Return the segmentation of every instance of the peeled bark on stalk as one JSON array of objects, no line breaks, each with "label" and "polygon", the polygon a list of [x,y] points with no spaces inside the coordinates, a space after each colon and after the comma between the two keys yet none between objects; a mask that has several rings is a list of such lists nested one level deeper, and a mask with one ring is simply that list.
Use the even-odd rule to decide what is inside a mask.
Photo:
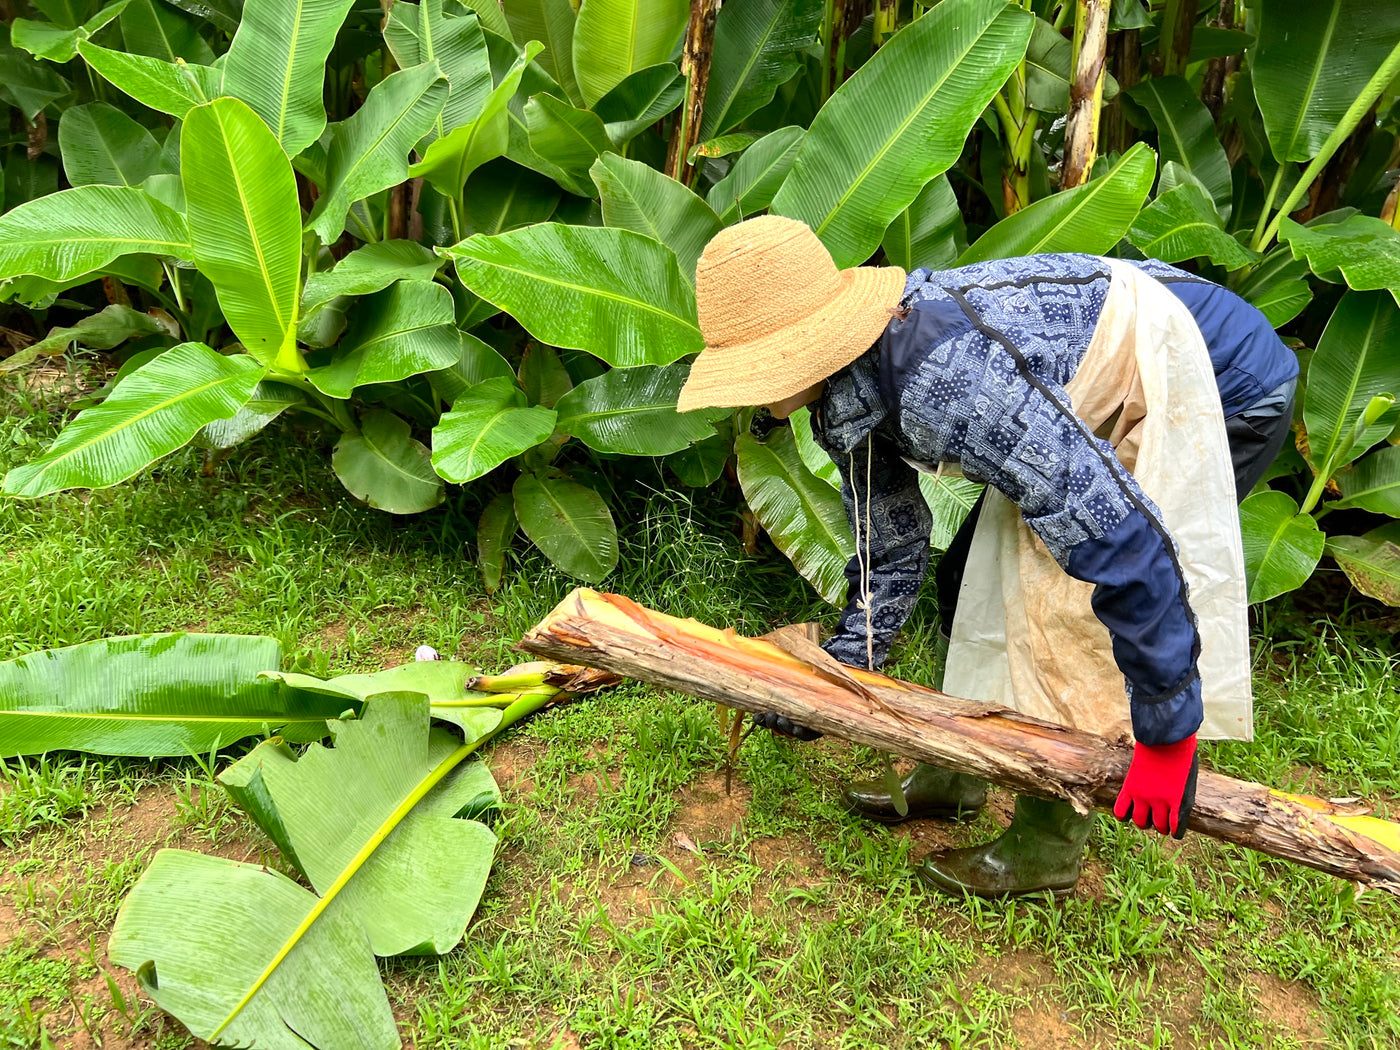
[{"label": "peeled bark on stalk", "polygon": [[666,174],[688,186],[693,183],[695,172],[687,158],[698,140],[709,76],[716,19],[721,0],[692,0],[690,17],[684,43],[681,71],[687,78],[687,89],[676,133],[672,135],[668,148]]},{"label": "peeled bark on stalk", "polygon": [[[1184,75],[1188,63],[1194,27],[1198,11],[1198,0],[1167,0],[1157,52],[1161,75]],[[1158,62],[1153,60],[1154,75],[1158,73]]]},{"label": "peeled bark on stalk", "polygon": [[1087,182],[1097,154],[1100,114],[1102,102],[1109,16],[1109,0],[1076,0],[1074,66],[1060,184],[1061,190],[1074,188]]},{"label": "peeled bark on stalk", "polygon": [[[754,639],[648,610],[626,598],[579,587],[523,638],[519,648],[547,657],[587,665],[749,711],[776,711],[802,724],[843,739],[987,778],[1019,792],[1068,800],[1081,809],[1111,809],[1131,757],[1131,745],[1033,719],[997,705],[972,702],[833,661],[797,625]],[[1263,786],[1202,770],[1190,826],[1194,831],[1400,895],[1400,826],[1333,803],[1278,792]]]},{"label": "peeled bark on stalk", "polygon": [[1397,181],[1387,196],[1381,211],[1380,218],[1396,229],[1400,229],[1400,207],[1396,207],[1400,202],[1400,181]]},{"label": "peeled bark on stalk", "polygon": [[878,49],[884,41],[893,35],[897,26],[898,10],[898,0],[876,0],[875,15],[872,30],[872,50]]}]

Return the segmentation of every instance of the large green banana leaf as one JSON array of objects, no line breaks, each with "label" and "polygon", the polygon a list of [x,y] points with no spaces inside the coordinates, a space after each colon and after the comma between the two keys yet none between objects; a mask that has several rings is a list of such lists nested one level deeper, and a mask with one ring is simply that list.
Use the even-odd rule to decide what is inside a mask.
[{"label": "large green banana leaf", "polygon": [[1363,409],[1379,394],[1400,395],[1400,318],[1400,308],[1388,292],[1347,292],[1339,302],[1323,332],[1308,368],[1304,400],[1304,422],[1308,437],[1310,459],[1315,469],[1322,469],[1336,457],[1342,460],[1331,464],[1334,471],[1385,437],[1396,424],[1391,414],[1356,435],[1348,455],[1342,455]]},{"label": "large green banana leaf", "polygon": [[463,216],[468,233],[494,235],[548,220],[553,214],[560,201],[561,193],[559,186],[552,180],[503,158],[498,158],[477,169],[468,180],[465,191]]},{"label": "large green banana leaf", "polygon": [[520,387],[525,391],[530,403],[553,409],[560,399],[574,387],[573,379],[563,362],[557,349],[546,344],[531,342],[524,348],[517,371]]},{"label": "large green banana leaf", "polygon": [[195,262],[214,286],[225,318],[246,349],[266,366],[292,374],[306,369],[295,343],[298,305],[301,291],[301,217],[294,174],[286,155],[259,115],[235,98],[221,98],[188,112],[181,135],[181,170],[186,192],[188,224]]},{"label": "large green banana leaf", "polygon": [[972,127],[1025,53],[1034,18],[1000,0],[946,0],[899,32],[839,88],[814,119],[792,171],[773,200],[772,211],[804,221],[820,236],[841,269],[863,263],[876,250],[892,220],[912,202],[926,183],[956,162]]},{"label": "large green banana leaf", "polygon": [[26,274],[62,282],[92,272],[125,255],[144,254],[190,258],[190,237],[184,217],[140,190],[132,187],[86,186],[54,193],[23,204],[0,216],[0,279]]},{"label": "large green banana leaf", "polygon": [[318,139],[327,124],[322,94],[327,62],[338,32],[351,6],[351,0],[245,0],[238,29],[225,57],[222,92],[244,101],[264,121],[288,157],[294,157]]},{"label": "large green banana leaf", "polygon": [[1131,89],[1129,95],[1149,112],[1158,131],[1158,145],[1161,163],[1176,162],[1201,182],[1223,219],[1229,220],[1232,204],[1233,186],[1230,164],[1215,129],[1214,118],[1197,96],[1191,84],[1180,76],[1151,78]]},{"label": "large green banana leaf", "polygon": [[560,477],[525,472],[519,475],[513,486],[514,511],[520,526],[532,542],[562,571],[591,583],[599,583],[617,566],[618,554],[616,527],[606,503],[594,489]]},{"label": "large green banana leaf", "polygon": [[1309,268],[1305,262],[1294,260],[1290,250],[1285,247],[1269,252],[1245,277],[1235,289],[1239,295],[1260,310],[1275,328],[1281,327],[1300,313],[1311,302],[1313,295],[1312,289],[1306,278]]},{"label": "large green banana leaf", "polygon": [[485,99],[478,114],[434,141],[426,150],[421,161],[411,166],[409,172],[412,177],[422,177],[439,192],[452,199],[457,198],[471,173],[483,164],[504,154],[510,143],[510,127],[507,106],[519,87],[526,68],[539,52],[541,45],[531,41],[517,57],[507,72]]},{"label": "large green banana leaf", "polygon": [[803,463],[790,428],[777,428],[762,443],[749,434],[741,434],[736,443],[738,477],[747,502],[758,521],[777,546],[824,599],[834,604],[844,603],[848,589],[843,570],[856,549],[840,495],[829,484],[816,478]]},{"label": "large green banana leaf", "polygon": [[71,186],[93,185],[138,186],[149,176],[161,168],[158,146],[151,132],[114,106],[99,102],[68,108],[59,124],[58,135],[65,173]]},{"label": "large green banana leaf", "polygon": [[257,385],[250,400],[233,416],[225,420],[217,420],[205,425],[191,442],[197,447],[213,449],[227,449],[237,446],[262,430],[289,408],[306,405],[306,398],[301,390],[280,382],[264,380]]},{"label": "large green banana leaf", "polygon": [[458,360],[449,367],[429,374],[428,379],[437,395],[450,405],[469,388],[488,379],[499,378],[515,381],[515,372],[509,363],[493,348],[477,337],[465,332],[459,332],[460,342]]},{"label": "large green banana leaf", "polygon": [[1196,183],[1184,182],[1158,197],[1136,216],[1128,233],[1128,240],[1146,256],[1171,263],[1202,256],[1231,271],[1258,262],[1261,257],[1226,232],[1213,202]]},{"label": "large green banana leaf", "polygon": [[[81,25],[77,25],[78,12],[74,9],[64,13],[61,25],[54,22],[40,22],[12,16],[9,43],[37,57],[59,65],[71,61],[76,53],[78,44],[122,14],[124,10],[132,5],[133,0],[119,0],[105,6]],[[91,5],[85,5],[86,10],[91,10]]]},{"label": "large green banana leaf", "polygon": [[182,12],[158,0],[127,0],[120,12],[120,24],[124,45],[131,51],[174,63],[179,60],[194,64],[210,65],[216,59],[213,51],[197,30],[192,20]]},{"label": "large green banana leaf", "polygon": [[1287,494],[1273,489],[1250,495],[1240,506],[1242,536],[1250,603],[1258,603],[1295,589],[1310,577],[1321,556],[1326,539],[1311,514],[1299,513],[1298,504]]},{"label": "large green banana leaf", "polygon": [[477,527],[477,558],[486,592],[492,595],[499,587],[503,576],[505,555],[519,527],[514,508],[513,493],[503,491],[493,498],[482,511]]},{"label": "large green banana leaf", "polygon": [[437,282],[403,280],[359,302],[334,362],[307,371],[306,378],[322,392],[336,398],[349,398],[355,387],[371,383],[386,383],[451,366],[460,356],[459,334],[453,322],[453,305],[450,292]]},{"label": "large green banana leaf", "polygon": [[790,424],[801,460],[810,472],[839,491],[841,483],[839,470],[829,454],[816,443],[812,427],[810,410],[804,406],[794,411],[789,417]]},{"label": "large green banana leaf", "polygon": [[730,414],[728,408],[680,414],[675,410],[679,392],[689,374],[689,362],[677,362],[669,366],[615,369],[582,383],[559,399],[557,429],[578,438],[591,448],[604,452],[655,457],[676,452],[713,435],[712,422]]},{"label": "large green banana leaf", "polygon": [[258,678],[260,672],[276,670],[282,657],[279,642],[269,637],[180,633],[109,638],[58,649],[45,650],[0,663],[0,758],[63,750],[146,757],[202,754],[240,739],[276,731],[291,740],[308,741],[325,735],[327,719],[335,718],[351,706],[345,700],[292,691]]},{"label": "large green banana leaf", "polygon": [[448,81],[435,61],[396,72],[371,89],[362,107],[346,120],[333,127],[327,161],[327,183],[307,223],[325,243],[333,243],[343,231],[346,213],[354,202],[407,179],[409,154],[437,120],[448,94]]},{"label": "large green banana leaf", "polygon": [[707,203],[680,182],[643,163],[606,152],[593,165],[589,172],[598,188],[604,222],[607,226],[632,230],[650,237],[672,249],[684,274],[693,282],[697,262],[706,244],[721,229],[721,222]]},{"label": "large green banana leaf", "polygon": [[470,16],[444,16],[441,0],[424,0],[421,4],[395,3],[390,9],[384,36],[399,66],[405,69],[432,62],[438,64],[450,85],[445,104],[433,121],[432,137],[436,138],[475,119],[479,115],[493,88],[487,43],[477,18]]},{"label": "large green banana leaf", "polygon": [[1313,273],[1330,280],[1339,270],[1349,287],[1361,291],[1388,289],[1400,299],[1400,232],[1383,220],[1358,213],[1338,224],[1303,226],[1286,217],[1282,218],[1278,235],[1280,243],[1288,243],[1295,259],[1306,259]]},{"label": "large green banana leaf", "polygon": [[591,107],[603,122],[608,135],[615,147],[621,148],[637,134],[674,110],[685,95],[685,80],[674,63],[665,62],[636,71],[630,75]]},{"label": "large green banana leaf", "polygon": [[717,14],[710,72],[698,141],[708,141],[738,124],[771,100],[779,85],[791,79],[803,65],[795,53],[809,46],[818,31],[823,9],[822,0],[729,0]]},{"label": "large green banana leaf", "polygon": [[897,216],[885,233],[882,245],[888,261],[908,271],[921,267],[944,269],[954,265],[959,255],[966,247],[966,229],[960,209],[948,179],[941,175],[928,183],[909,206]]},{"label": "large green banana leaf", "polygon": [[78,52],[93,70],[126,94],[153,109],[182,119],[193,106],[207,102],[220,95],[222,75],[219,70],[200,65],[177,65],[157,59],[102,47],[89,41],[81,41],[78,45]]},{"label": "large green banana leaf", "polygon": [[1155,174],[1155,155],[1145,144],[1139,143],[1126,152],[1108,173],[1082,186],[1047,197],[997,223],[961,256],[959,265],[994,259],[1048,252],[1082,252],[1099,255],[1110,250],[1126,235],[1151,187]]},{"label": "large green banana leaf", "polygon": [[616,367],[666,364],[703,348],[693,293],[670,250],[647,237],[625,230],[545,223],[493,237],[473,236],[446,251],[456,262],[460,279],[473,292],[511,314],[536,338],[553,346],[586,350]]},{"label": "large green banana leaf", "polygon": [[573,70],[573,37],[576,18],[575,10],[568,0],[503,0],[504,14],[516,44],[522,46],[532,40],[542,42],[544,48],[537,60],[546,73],[562,88],[572,103],[579,105],[584,102]]},{"label": "large green banana leaf", "polygon": [[576,80],[584,100],[590,107],[633,72],[669,60],[687,24],[690,6],[685,0],[582,0],[574,29],[572,61]]},{"label": "large green banana leaf", "polygon": [[154,461],[186,445],[203,426],[212,421],[231,417],[249,400],[266,370],[248,355],[222,356],[200,343],[184,343],[160,355],[125,378],[102,403],[83,411],[69,423],[42,457],[12,469],[5,477],[3,489],[6,494],[31,498],[72,487],[99,488],[126,480]]},{"label": "large green banana leaf", "polygon": [[531,148],[540,157],[581,183],[585,182],[590,168],[599,155],[614,148],[600,118],[590,111],[576,108],[548,94],[539,94],[525,103],[524,114]]},{"label": "large green banana leaf", "polygon": [[921,472],[918,479],[921,491],[932,516],[930,543],[935,550],[947,550],[958,530],[973,508],[984,489],[983,485],[961,477],[944,475],[937,477]]},{"label": "large green banana leaf", "polygon": [[339,296],[362,296],[377,292],[400,280],[424,282],[430,281],[444,261],[429,249],[413,241],[401,240],[385,240],[364,245],[342,258],[332,269],[311,274],[306,281],[300,308],[305,316]]},{"label": "large green banana leaf", "polygon": [[413,437],[408,423],[390,411],[376,410],[368,413],[361,419],[359,433],[345,433],[337,443],[332,456],[332,468],[347,491],[373,508],[397,514],[420,513],[440,504],[444,498],[444,482],[433,470],[428,449]]},{"label": "large green banana leaf", "polygon": [[1364,536],[1341,536],[1328,538],[1325,551],[1334,558],[1357,590],[1366,595],[1393,606],[1400,606],[1400,547],[1397,543],[1368,534]]},{"label": "large green banana leaf", "polygon": [[[200,1037],[215,1042],[275,1048],[392,1048],[401,1044],[373,956],[414,951],[444,953],[458,943],[482,893],[494,854],[495,837],[484,825],[454,816],[480,798],[483,776],[475,763],[463,764],[479,742],[430,727],[427,697],[411,693],[379,695],[359,720],[333,723],[334,748],[315,744],[299,759],[274,741],[261,745],[224,776],[237,784],[253,818],[289,843],[314,892],[260,865],[242,864],[176,850],[162,850],[123,903],[108,946],[113,962],[135,970],[145,992]],[[219,965],[210,965],[209,944],[222,945]]]},{"label": "large green banana leaf", "polygon": [[1337,474],[1336,479],[1344,498],[1330,505],[1335,508],[1358,507],[1374,512],[1400,518],[1400,446],[1389,446],[1363,457],[1346,469]]},{"label": "large green banana leaf", "polygon": [[788,175],[801,147],[806,131],[800,127],[785,127],[776,130],[756,141],[743,152],[726,175],[713,186],[707,196],[707,202],[725,225],[740,220],[767,207]]},{"label": "large green banana leaf", "polygon": [[453,401],[452,410],[444,414],[432,432],[432,464],[439,475],[455,483],[465,483],[483,475],[507,460],[546,440],[554,430],[556,413],[550,408],[529,406],[523,392],[509,378],[493,378],[468,388]]},{"label": "large green banana leaf", "polygon": [[1331,0],[1300,3],[1295,0],[1259,0],[1259,33],[1251,61],[1253,86],[1273,156],[1280,162],[1312,159],[1375,72],[1400,41],[1400,4]]}]

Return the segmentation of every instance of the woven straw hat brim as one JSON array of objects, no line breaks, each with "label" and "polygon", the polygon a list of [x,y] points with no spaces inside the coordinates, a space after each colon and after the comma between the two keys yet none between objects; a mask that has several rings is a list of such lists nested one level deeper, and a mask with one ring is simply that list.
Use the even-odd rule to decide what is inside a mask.
[{"label": "woven straw hat brim", "polygon": [[878,339],[897,308],[905,287],[906,273],[898,267],[855,267],[840,272],[841,289],[822,307],[756,340],[722,347],[707,347],[696,359],[678,399],[679,412],[711,407],[735,407],[764,405],[790,397],[827,378],[861,356]]}]

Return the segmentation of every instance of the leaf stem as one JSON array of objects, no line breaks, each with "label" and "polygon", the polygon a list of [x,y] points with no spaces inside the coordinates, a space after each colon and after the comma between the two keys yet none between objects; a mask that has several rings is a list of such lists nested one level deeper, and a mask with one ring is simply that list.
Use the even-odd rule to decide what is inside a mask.
[{"label": "leaf stem", "polygon": [[1260,243],[1275,200],[1281,184],[1286,162],[1279,162],[1275,176],[1271,182],[1253,235],[1253,244],[1257,251]]}]

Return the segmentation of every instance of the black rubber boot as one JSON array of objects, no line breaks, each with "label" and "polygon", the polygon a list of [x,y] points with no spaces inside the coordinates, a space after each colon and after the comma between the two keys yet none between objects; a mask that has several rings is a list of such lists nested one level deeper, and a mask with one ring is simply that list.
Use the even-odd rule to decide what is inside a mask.
[{"label": "black rubber boot", "polygon": [[1079,815],[1069,803],[1018,795],[1013,821],[999,838],[985,845],[937,852],[929,855],[915,867],[916,875],[929,886],[958,897],[967,892],[980,897],[997,898],[1049,891],[1061,897],[1072,891],[1080,875],[1084,845],[1093,826],[1093,815]]},{"label": "black rubber boot", "polygon": [[842,800],[849,810],[861,816],[886,824],[896,824],[909,819],[942,819],[968,821],[975,819],[985,802],[987,782],[977,777],[929,764],[919,764],[901,782],[908,807],[907,815],[901,816],[895,808],[894,801],[883,779],[852,784],[843,791]]}]

